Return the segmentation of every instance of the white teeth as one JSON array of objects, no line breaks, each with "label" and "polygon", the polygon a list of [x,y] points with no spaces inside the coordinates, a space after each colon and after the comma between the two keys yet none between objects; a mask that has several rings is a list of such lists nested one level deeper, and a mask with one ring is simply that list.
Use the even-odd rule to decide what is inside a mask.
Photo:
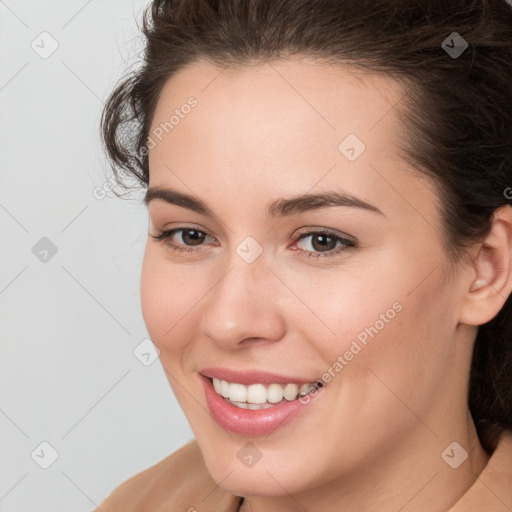
[{"label": "white teeth", "polygon": [[271,407],[272,407],[272,405],[268,403],[261,404],[257,404],[247,403],[247,408],[253,410],[265,409]]},{"label": "white teeth", "polygon": [[228,398],[229,398],[229,395],[230,385],[228,382],[221,380],[220,383],[220,393],[223,397]]},{"label": "white teeth", "polygon": [[273,405],[269,403],[259,404],[255,404],[244,402],[242,402],[227,400],[230,404],[234,405],[239,408],[255,410],[264,409],[268,408],[273,407]]},{"label": "white teeth", "polygon": [[297,384],[289,383],[284,388],[284,398],[289,401],[294,400],[298,395],[299,390],[299,386]]},{"label": "white teeth", "polygon": [[232,401],[242,402],[246,402],[247,394],[247,387],[241,384],[233,383],[229,385],[229,399]]},{"label": "white teeth", "polygon": [[[252,384],[254,385],[244,386],[247,390],[247,396],[246,401],[255,404],[264,404],[267,400],[267,390],[263,384]],[[229,384],[232,385],[234,384]]]},{"label": "white teeth", "polygon": [[249,405],[253,405],[254,404],[249,404],[245,402],[243,402],[227,400],[227,401],[233,405],[234,405],[240,408],[247,409]]},{"label": "white teeth", "polygon": [[300,390],[299,394],[302,395],[306,395],[311,389],[313,385],[307,384],[302,384]]},{"label": "white teeth", "polygon": [[280,402],[283,398],[284,390],[283,392],[283,387],[279,384],[270,384],[267,391],[267,401],[271,403],[275,403]]},{"label": "white teeth", "polygon": [[302,396],[307,394],[316,388],[315,383],[303,384],[288,383],[283,387],[281,384],[273,383],[266,386],[262,384],[254,384],[247,386],[237,383],[231,383],[216,378],[212,378],[215,391],[229,402],[238,407],[246,409],[259,409],[269,407],[286,399],[288,401],[296,400],[298,396]]}]

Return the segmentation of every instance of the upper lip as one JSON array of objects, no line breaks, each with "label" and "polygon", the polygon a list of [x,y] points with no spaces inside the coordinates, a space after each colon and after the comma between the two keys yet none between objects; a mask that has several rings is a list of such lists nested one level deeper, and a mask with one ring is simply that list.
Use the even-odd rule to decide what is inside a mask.
[{"label": "upper lip", "polygon": [[320,379],[306,379],[298,377],[287,376],[255,369],[253,370],[236,370],[228,368],[214,367],[209,367],[207,368],[203,368],[199,373],[210,378],[215,378],[232,383],[238,383],[248,385],[260,383],[263,384],[269,384],[273,383],[282,384],[294,383],[299,384],[313,383]]}]

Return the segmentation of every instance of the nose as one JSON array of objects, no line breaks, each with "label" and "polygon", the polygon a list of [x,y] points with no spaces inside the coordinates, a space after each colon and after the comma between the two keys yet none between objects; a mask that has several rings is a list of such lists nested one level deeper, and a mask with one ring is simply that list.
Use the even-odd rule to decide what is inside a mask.
[{"label": "nose", "polygon": [[206,299],[201,320],[201,330],[204,336],[224,350],[230,350],[244,347],[250,344],[276,342],[284,336],[285,330],[285,320],[281,310],[280,295],[283,291],[282,284],[266,266],[266,261],[262,258],[249,264],[236,256],[230,260],[230,265],[228,269],[212,288]]}]

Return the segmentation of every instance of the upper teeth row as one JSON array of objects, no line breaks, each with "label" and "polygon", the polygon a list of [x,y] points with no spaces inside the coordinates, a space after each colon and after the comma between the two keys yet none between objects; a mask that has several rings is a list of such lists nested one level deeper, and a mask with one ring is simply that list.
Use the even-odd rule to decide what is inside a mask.
[{"label": "upper teeth row", "polygon": [[272,403],[276,403],[281,402],[284,398],[289,401],[295,400],[300,395],[304,395],[316,388],[313,383],[301,384],[288,383],[283,387],[281,384],[273,383],[266,386],[263,384],[254,384],[247,386],[237,383],[232,383],[215,378],[213,378],[213,385],[216,392],[229,400],[236,402],[246,402],[255,404]]}]

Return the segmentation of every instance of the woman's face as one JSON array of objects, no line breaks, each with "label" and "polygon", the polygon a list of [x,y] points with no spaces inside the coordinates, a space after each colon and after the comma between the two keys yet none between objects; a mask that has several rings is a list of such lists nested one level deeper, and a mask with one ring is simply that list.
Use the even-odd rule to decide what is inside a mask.
[{"label": "woman's face", "polygon": [[[408,457],[421,465],[420,455],[406,450],[412,446],[434,446],[431,459],[436,459],[451,439],[448,424],[466,409],[463,394],[471,343],[461,348],[457,314],[463,287],[450,277],[449,263],[442,249],[434,188],[399,157],[397,145],[402,133],[395,109],[400,109],[403,92],[393,80],[297,59],[226,71],[205,62],[188,66],[167,83],[157,105],[150,135],[150,189],[171,190],[191,198],[187,200],[152,192],[149,202],[150,226],[141,279],[143,317],[174,392],[192,428],[213,478],[234,495],[297,495],[306,490],[328,485],[345,476],[378,470]],[[233,400],[241,401],[249,389],[251,400],[258,401],[258,383],[273,387],[267,399],[294,383],[312,383],[320,379],[327,385],[300,401],[289,400],[261,411],[237,407],[220,398],[204,374],[247,387],[223,385]],[[173,229],[181,229],[162,241],[151,237]],[[297,198],[309,195],[320,197],[309,200]]]}]

